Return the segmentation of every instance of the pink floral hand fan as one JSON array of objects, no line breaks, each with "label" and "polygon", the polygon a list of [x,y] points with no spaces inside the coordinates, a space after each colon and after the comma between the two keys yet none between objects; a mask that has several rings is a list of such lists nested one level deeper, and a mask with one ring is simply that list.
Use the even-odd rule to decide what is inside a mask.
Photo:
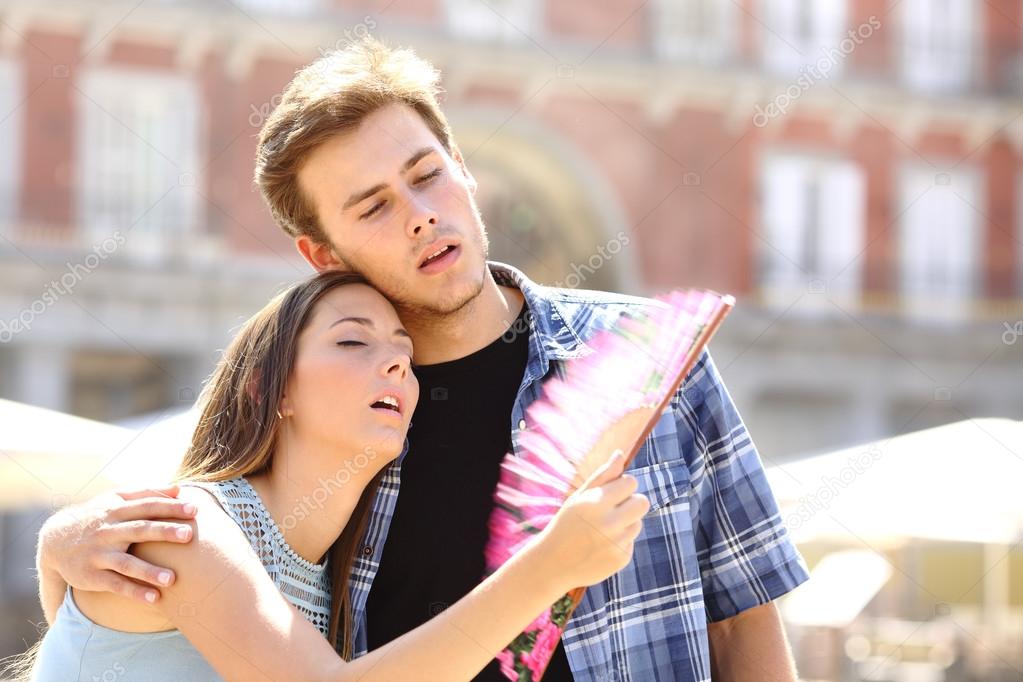
[{"label": "pink floral hand fan", "polygon": [[[597,334],[588,344],[595,352],[566,364],[565,379],[552,378],[544,382],[543,395],[526,410],[527,428],[519,433],[520,453],[506,455],[496,493],[486,557],[488,573],[497,569],[542,530],[570,495],[619,448],[627,454],[627,467],[725,316],[734,305],[734,298],[703,290],[674,291],[657,299],[662,304],[640,314],[623,315],[611,329]],[[512,681],[533,682],[540,680],[574,609],[580,602],[586,588],[577,588],[557,601],[497,656],[503,674]]]}]

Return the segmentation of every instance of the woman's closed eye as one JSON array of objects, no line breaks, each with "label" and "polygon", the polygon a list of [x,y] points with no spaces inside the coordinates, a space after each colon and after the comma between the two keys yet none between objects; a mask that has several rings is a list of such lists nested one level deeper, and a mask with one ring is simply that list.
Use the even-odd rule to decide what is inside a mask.
[{"label": "woman's closed eye", "polygon": [[349,347],[364,346],[369,345],[364,342],[356,340],[344,340],[336,342],[336,345],[340,346]]}]

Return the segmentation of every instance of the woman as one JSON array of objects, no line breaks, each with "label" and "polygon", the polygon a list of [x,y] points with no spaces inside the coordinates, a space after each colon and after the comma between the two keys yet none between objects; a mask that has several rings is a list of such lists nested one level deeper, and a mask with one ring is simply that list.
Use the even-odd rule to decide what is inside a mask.
[{"label": "woman", "polygon": [[139,557],[174,570],[178,578],[155,605],[140,604],[115,594],[70,590],[39,650],[34,679],[198,680],[209,679],[395,680],[400,679],[463,680],[471,678],[542,611],[572,587],[597,583],[627,564],[647,506],[617,455],[570,499],[536,540],[468,595],[420,627],[352,662],[352,607],[346,583],[368,519],[369,506],[385,467],[401,453],[419,389],[411,371],[412,343],[390,304],[358,275],[327,272],[289,289],[248,321],[226,351],[204,392],[202,415],[179,473],[183,496],[197,507],[190,544],[150,543],[134,547]]}]

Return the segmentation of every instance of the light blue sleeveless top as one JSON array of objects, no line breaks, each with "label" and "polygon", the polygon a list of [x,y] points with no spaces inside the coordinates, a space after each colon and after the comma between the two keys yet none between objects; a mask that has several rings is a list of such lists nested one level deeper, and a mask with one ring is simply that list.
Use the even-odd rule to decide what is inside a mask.
[{"label": "light blue sleeveless top", "polygon": [[[95,623],[85,616],[76,605],[69,588],[53,624],[43,639],[32,680],[47,682],[78,680],[85,682],[165,682],[217,680],[221,679],[185,637],[178,630],[150,633],[131,633],[114,630]],[[286,543],[280,529],[268,513],[255,489],[242,477],[227,481],[212,483],[182,483],[208,490],[244,532],[274,582],[288,600],[326,636],[328,631],[330,610],[330,586],[326,563],[314,564],[303,559]]]}]

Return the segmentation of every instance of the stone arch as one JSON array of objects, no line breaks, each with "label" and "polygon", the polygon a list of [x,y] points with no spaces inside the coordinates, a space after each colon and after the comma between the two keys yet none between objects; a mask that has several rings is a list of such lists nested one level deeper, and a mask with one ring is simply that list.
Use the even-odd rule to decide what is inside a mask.
[{"label": "stone arch", "polygon": [[[480,184],[476,199],[490,236],[492,259],[510,262],[543,284],[643,294],[643,287],[637,275],[635,248],[623,244],[622,232],[631,243],[633,236],[615,192],[580,151],[551,129],[522,113],[509,119],[507,111],[476,107],[448,108],[447,114],[468,167]],[[599,246],[608,257],[600,256]]]}]

